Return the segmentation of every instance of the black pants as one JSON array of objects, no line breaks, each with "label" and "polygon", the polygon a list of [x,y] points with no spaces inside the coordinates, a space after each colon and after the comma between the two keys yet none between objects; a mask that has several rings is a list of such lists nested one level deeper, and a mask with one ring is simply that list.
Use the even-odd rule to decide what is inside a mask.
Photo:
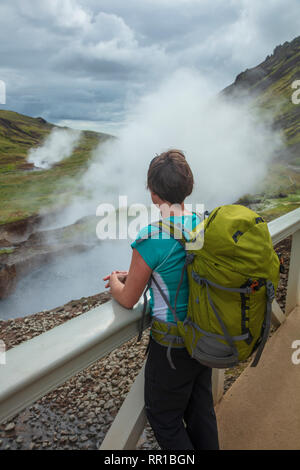
[{"label": "black pants", "polygon": [[167,348],[160,345],[151,338],[145,372],[145,405],[147,417],[158,443],[163,450],[199,450],[206,449],[215,450],[219,449],[216,418],[213,405],[211,382],[211,369],[200,364],[190,357],[186,349],[172,349],[172,357],[176,370],[172,369],[166,356]]}]

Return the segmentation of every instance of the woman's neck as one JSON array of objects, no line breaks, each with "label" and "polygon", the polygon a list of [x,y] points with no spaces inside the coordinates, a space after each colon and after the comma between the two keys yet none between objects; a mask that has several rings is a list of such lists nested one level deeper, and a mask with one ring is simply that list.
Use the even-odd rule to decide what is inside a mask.
[{"label": "woman's neck", "polygon": [[185,209],[184,203],[180,204],[173,204],[165,203],[159,206],[159,207],[162,217],[163,218],[167,218],[171,216],[177,216],[189,215],[193,214],[189,211]]}]

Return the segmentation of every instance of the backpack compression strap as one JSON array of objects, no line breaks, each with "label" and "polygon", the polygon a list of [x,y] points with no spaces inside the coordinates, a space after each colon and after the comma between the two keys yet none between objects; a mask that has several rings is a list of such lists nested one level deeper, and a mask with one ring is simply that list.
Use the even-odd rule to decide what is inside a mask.
[{"label": "backpack compression strap", "polygon": [[273,283],[271,281],[267,281],[266,285],[267,303],[266,311],[265,316],[263,327],[264,329],[262,337],[258,347],[256,355],[251,365],[251,367],[255,367],[258,363],[268,338],[269,333],[271,324],[272,303],[275,297],[275,291]]},{"label": "backpack compression strap", "polygon": [[[250,286],[242,288],[227,288],[201,277],[193,270],[192,275],[193,279],[199,284],[205,284],[209,303],[223,331],[225,337],[229,345],[235,349],[236,349],[233,343],[233,338],[229,334],[222,320],[219,315],[215,306],[210,296],[209,291],[209,285],[225,291],[249,294],[253,292]],[[258,363],[268,338],[271,323],[271,319],[272,303],[274,299],[275,295],[275,291],[273,283],[270,281],[266,281],[266,288],[267,302],[265,316],[263,326],[263,334],[260,341],[257,351],[256,355],[250,367],[255,367]]]},{"label": "backpack compression strap", "polygon": [[147,294],[149,289],[151,285],[152,275],[151,275],[143,294],[144,303],[143,306],[143,310],[140,324],[138,337],[137,340],[138,344],[141,340],[142,336],[144,330],[146,313],[148,300],[147,299]]}]

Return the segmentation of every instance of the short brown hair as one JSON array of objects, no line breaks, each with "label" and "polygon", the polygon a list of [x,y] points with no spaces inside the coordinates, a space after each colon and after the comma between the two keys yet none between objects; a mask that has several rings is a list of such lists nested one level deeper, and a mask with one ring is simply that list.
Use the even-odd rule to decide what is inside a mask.
[{"label": "short brown hair", "polygon": [[194,182],[193,175],[189,165],[182,151],[175,149],[171,149],[163,153],[154,157],[149,166],[147,178],[147,188],[159,196],[162,200],[172,203],[170,204],[182,203],[186,197],[192,193]]}]

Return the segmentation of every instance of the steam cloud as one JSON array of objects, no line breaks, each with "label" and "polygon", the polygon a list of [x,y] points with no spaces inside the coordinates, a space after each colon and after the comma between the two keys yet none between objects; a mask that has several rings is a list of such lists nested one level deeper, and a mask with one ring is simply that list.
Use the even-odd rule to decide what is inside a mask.
[{"label": "steam cloud", "polygon": [[49,169],[56,163],[70,156],[78,143],[82,132],[71,129],[61,129],[55,128],[49,135],[42,146],[30,150],[28,154],[28,162],[33,163],[36,167],[44,169]]},{"label": "steam cloud", "polygon": [[[78,183],[90,196],[76,198],[71,206],[55,221],[54,227],[68,225],[88,214],[95,215],[97,206],[101,203],[111,203],[118,209],[118,195],[127,195],[129,204],[139,203],[150,204],[150,196],[146,190],[146,174],[150,161],[155,155],[169,148],[178,148],[184,151],[193,171],[195,182],[194,192],[187,202],[203,204],[208,211],[220,204],[231,203],[246,193],[254,192],[267,173],[273,157],[282,145],[280,135],[272,130],[272,115],[264,115],[264,120],[246,102],[227,103],[196,71],[180,70],[153,93],[144,97],[132,107],[126,124],[120,132],[118,139],[107,141],[96,149],[87,172]],[[105,290],[101,278],[115,269],[128,269],[131,253],[129,240],[111,240],[101,242],[91,251],[72,255],[55,261],[23,280],[23,290],[7,300],[6,311],[19,313],[19,296],[28,313],[60,305],[73,298],[96,293]],[[61,133],[54,132],[43,147],[32,152],[30,157],[36,165],[51,165],[68,154],[79,136],[65,131]],[[43,297],[34,294],[42,282]]]},{"label": "steam cloud", "polygon": [[75,201],[73,206],[68,210],[68,220],[77,219],[87,211],[95,214],[96,208],[102,202],[118,204],[118,195],[127,195],[129,203],[150,203],[150,198],[145,188],[147,169],[152,158],[163,151],[173,147],[183,150],[194,174],[195,184],[194,192],[187,202],[203,204],[210,210],[216,205],[234,202],[244,194],[254,192],[268,172],[269,165],[276,152],[282,148],[281,134],[272,130],[272,116],[265,114],[263,118],[246,102],[229,102],[213,91],[208,82],[195,71],[179,70],[155,92],[141,99],[129,113],[127,123],[120,132],[119,138],[100,145],[95,154],[91,164],[81,183],[92,195],[89,201],[83,199]]}]

